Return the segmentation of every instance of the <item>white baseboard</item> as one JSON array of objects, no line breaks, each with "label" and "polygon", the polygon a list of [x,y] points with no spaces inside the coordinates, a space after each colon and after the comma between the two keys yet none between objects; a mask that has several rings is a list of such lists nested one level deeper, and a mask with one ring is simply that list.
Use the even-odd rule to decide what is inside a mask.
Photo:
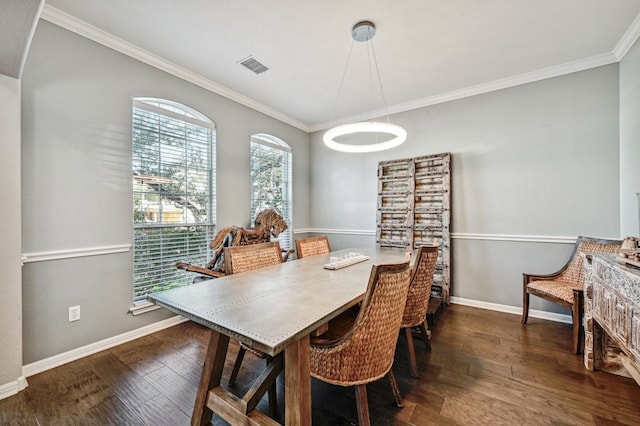
[{"label": "white baseboard", "polygon": [[23,366],[23,376],[28,377],[33,375],[67,363],[136,339],[170,327],[188,321],[185,317],[175,316],[168,319],[100,341],[78,348],[32,363]]},{"label": "white baseboard", "polygon": [[[12,383],[0,387],[0,397],[13,395],[26,387],[26,377],[30,376],[113,347],[187,321],[185,317],[175,316],[174,317],[116,336],[75,349],[23,366],[23,377]],[[462,298],[452,296],[452,303],[484,309],[508,313],[521,316],[522,311],[521,307],[498,304]],[[571,316],[543,311],[530,310],[530,317],[571,324]]]},{"label": "white baseboard", "polygon": [[27,387],[28,385],[27,381],[25,376],[22,376],[14,381],[0,386],[0,400],[15,395]]},{"label": "white baseboard", "polygon": [[[522,307],[498,304],[456,297],[452,297],[452,303],[484,309],[513,314],[520,316],[522,315]],[[530,309],[529,313],[529,317],[536,318],[558,322],[572,324],[572,319],[570,315],[561,314],[550,312]]]}]

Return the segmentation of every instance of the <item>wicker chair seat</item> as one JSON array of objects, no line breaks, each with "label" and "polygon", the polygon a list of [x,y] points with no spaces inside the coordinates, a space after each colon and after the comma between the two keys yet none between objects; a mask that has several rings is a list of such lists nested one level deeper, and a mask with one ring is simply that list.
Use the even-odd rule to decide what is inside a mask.
[{"label": "wicker chair seat", "polygon": [[573,303],[574,297],[573,290],[582,290],[582,286],[576,283],[554,280],[546,280],[542,281],[531,281],[528,286],[529,293],[534,294],[541,293],[564,301],[568,303]]}]

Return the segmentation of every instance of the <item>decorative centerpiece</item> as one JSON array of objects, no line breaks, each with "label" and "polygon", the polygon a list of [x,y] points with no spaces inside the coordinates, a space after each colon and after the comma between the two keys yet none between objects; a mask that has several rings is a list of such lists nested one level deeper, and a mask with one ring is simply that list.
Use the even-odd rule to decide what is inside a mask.
[{"label": "decorative centerpiece", "polygon": [[324,269],[335,270],[340,269],[358,263],[368,260],[370,258],[361,252],[348,252],[350,253],[345,253],[338,256],[330,256],[330,262],[324,265]]}]

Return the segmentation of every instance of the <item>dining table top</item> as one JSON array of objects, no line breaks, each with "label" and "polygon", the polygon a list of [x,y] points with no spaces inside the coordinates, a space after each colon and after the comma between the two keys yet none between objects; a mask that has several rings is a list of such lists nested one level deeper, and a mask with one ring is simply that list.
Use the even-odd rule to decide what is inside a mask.
[{"label": "dining table top", "polygon": [[[251,271],[209,280],[148,295],[150,301],[171,311],[244,343],[253,348],[273,356],[284,350],[287,345],[307,335],[361,300],[366,290],[372,265],[403,261],[407,249],[368,247],[347,249],[309,257]],[[356,252],[363,254],[370,259],[340,269],[332,270],[323,267],[338,256]]]}]

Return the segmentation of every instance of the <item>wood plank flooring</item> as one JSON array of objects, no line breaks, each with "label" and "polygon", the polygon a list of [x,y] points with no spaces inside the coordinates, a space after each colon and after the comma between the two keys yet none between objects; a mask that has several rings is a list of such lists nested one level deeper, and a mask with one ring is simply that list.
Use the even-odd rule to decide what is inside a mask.
[{"label": "wood plank flooring", "polygon": [[[590,372],[584,369],[581,356],[570,354],[571,326],[532,318],[526,327],[521,327],[519,316],[454,305],[440,311],[432,328],[431,352],[419,341],[415,340],[420,378],[410,378],[405,338],[399,340],[394,371],[404,398],[404,408],[396,408],[388,381],[383,379],[368,386],[372,425],[640,425],[640,388],[633,380],[600,372]],[[188,322],[136,340],[28,378],[29,387],[17,395],[0,401],[0,425],[188,425],[208,337],[208,330],[196,324]],[[330,385],[312,380],[313,425],[349,425],[357,423],[354,390]],[[264,367],[264,361],[247,354],[235,388],[242,392]],[[237,348],[233,343],[223,378],[225,382],[230,372]],[[265,398],[257,408],[267,413]],[[282,398],[280,394],[280,415],[282,420]],[[225,424],[214,417],[213,424]],[[279,394],[283,388],[279,377]]]}]

